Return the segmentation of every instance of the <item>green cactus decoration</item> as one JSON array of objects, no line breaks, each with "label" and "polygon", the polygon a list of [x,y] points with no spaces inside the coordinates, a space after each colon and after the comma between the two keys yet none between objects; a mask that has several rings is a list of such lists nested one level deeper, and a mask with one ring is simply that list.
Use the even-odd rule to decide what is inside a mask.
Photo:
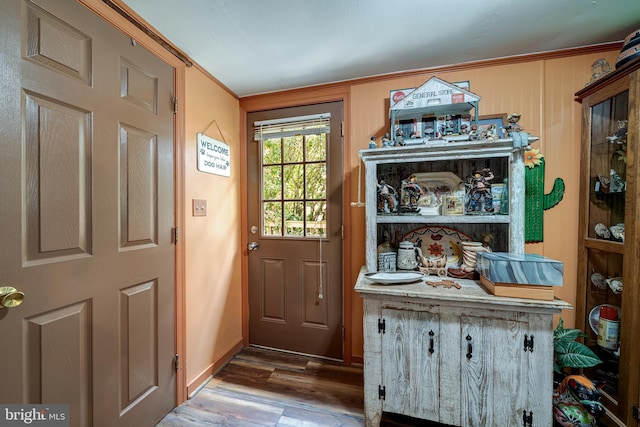
[{"label": "green cactus decoration", "polygon": [[565,191],[565,182],[560,178],[556,178],[552,189],[550,193],[544,195],[545,160],[538,150],[534,149],[526,150],[525,157],[525,199],[525,243],[535,243],[542,242],[544,237],[544,225],[543,219],[544,215],[544,211],[556,206],[562,199]]}]

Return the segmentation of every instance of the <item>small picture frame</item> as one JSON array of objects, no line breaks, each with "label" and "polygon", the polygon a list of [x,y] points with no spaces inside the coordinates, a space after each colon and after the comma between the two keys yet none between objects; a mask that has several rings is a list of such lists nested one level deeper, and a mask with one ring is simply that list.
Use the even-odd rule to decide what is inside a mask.
[{"label": "small picture frame", "polygon": [[494,115],[483,115],[478,118],[478,127],[481,128],[488,129],[491,125],[495,125],[495,129],[499,138],[501,139],[505,138],[504,132],[504,128],[507,118],[507,114],[498,114]]},{"label": "small picture frame", "polygon": [[493,209],[496,214],[499,214],[501,211],[501,205],[503,198],[503,194],[505,185],[502,183],[491,184],[491,190],[493,201]]},{"label": "small picture frame", "polygon": [[442,209],[442,215],[464,215],[464,196],[452,195],[447,195],[443,197]]}]

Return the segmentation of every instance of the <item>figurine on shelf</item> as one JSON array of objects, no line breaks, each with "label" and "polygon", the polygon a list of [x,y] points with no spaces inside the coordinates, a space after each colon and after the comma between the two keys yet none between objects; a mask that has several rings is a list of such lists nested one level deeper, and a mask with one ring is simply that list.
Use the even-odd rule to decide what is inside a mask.
[{"label": "figurine on shelf", "polygon": [[481,209],[481,202],[484,202],[484,210],[487,212],[493,212],[493,197],[491,193],[491,182],[494,178],[494,174],[488,167],[480,170],[475,170],[472,176],[468,178],[466,183],[468,199],[466,211],[470,213],[482,210]]},{"label": "figurine on shelf", "polygon": [[395,138],[395,146],[403,146],[405,145],[404,138],[404,133],[402,129],[400,128],[399,127],[396,131]]},{"label": "figurine on shelf", "polygon": [[447,265],[447,254],[442,254],[434,257],[425,257],[421,255],[419,257],[420,263],[419,270],[425,274],[429,275],[434,274],[440,277],[445,277],[447,274],[446,263]]},{"label": "figurine on shelf", "polygon": [[614,169],[610,169],[610,174],[609,193],[618,193],[622,192],[626,190],[626,183]]},{"label": "figurine on shelf", "polygon": [[614,135],[606,137],[608,141],[612,143],[616,142],[618,144],[622,144],[626,142],[628,130],[628,120],[618,120],[617,123],[618,130]]},{"label": "figurine on shelf", "polygon": [[614,169],[610,169],[609,178],[602,174],[598,174],[595,185],[595,191],[607,194],[610,193],[621,193],[626,191],[626,183],[621,177]]},{"label": "figurine on shelf", "polygon": [[416,176],[412,174],[408,179],[402,181],[401,190],[401,204],[400,208],[401,212],[410,213],[419,212],[418,201],[425,192],[423,188],[418,184]]},{"label": "figurine on shelf", "polygon": [[591,66],[592,76],[591,80],[584,85],[587,86],[596,81],[602,77],[610,73],[612,70],[611,66],[607,60],[602,57],[594,62]]},{"label": "figurine on shelf", "polygon": [[385,180],[381,180],[377,185],[378,212],[383,213],[392,213],[396,211],[396,199],[397,193],[395,189],[390,185],[385,182]]},{"label": "figurine on shelf", "polygon": [[377,148],[376,137],[377,136],[371,136],[369,143],[368,148],[371,149]]},{"label": "figurine on shelf", "polygon": [[385,134],[382,138],[382,147],[392,147],[393,145],[393,144],[390,138],[389,133],[385,133]]},{"label": "figurine on shelf", "polygon": [[452,135],[458,132],[456,130],[454,121],[451,115],[446,115],[445,117],[444,128],[442,134],[445,135]]},{"label": "figurine on shelf", "polygon": [[486,134],[486,139],[489,140],[494,140],[499,139],[499,135],[498,135],[496,126],[495,124],[491,124],[487,129]]},{"label": "figurine on shelf", "polygon": [[433,128],[434,127],[426,127],[424,131],[426,140],[433,140],[435,136],[435,132]]},{"label": "figurine on shelf", "polygon": [[514,151],[522,149],[527,150],[531,150],[531,147],[529,143],[529,135],[519,123],[522,114],[510,113],[507,118],[508,124],[502,129],[506,137],[512,138],[513,141]]},{"label": "figurine on shelf", "polygon": [[521,114],[513,113],[509,114],[507,118],[508,124],[505,126],[504,131],[508,136],[511,136],[511,134],[517,132],[521,132],[524,130],[522,126],[518,123],[521,117]]},{"label": "figurine on shelf", "polygon": [[472,125],[471,123],[469,134],[469,139],[473,141],[479,140],[480,138],[479,132],[479,128],[477,124],[473,123]]},{"label": "figurine on shelf", "polygon": [[625,232],[625,228],[624,223],[619,223],[610,227],[609,228],[611,235],[616,241],[620,241],[624,242]]}]

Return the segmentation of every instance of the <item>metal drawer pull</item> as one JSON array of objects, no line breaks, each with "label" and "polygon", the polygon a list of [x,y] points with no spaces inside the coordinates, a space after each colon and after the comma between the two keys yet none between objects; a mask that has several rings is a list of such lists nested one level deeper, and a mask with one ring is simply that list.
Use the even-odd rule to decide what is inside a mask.
[{"label": "metal drawer pull", "polygon": [[469,335],[466,336],[467,344],[467,353],[466,355],[467,359],[471,359],[472,357],[473,348],[472,345],[472,337]]}]

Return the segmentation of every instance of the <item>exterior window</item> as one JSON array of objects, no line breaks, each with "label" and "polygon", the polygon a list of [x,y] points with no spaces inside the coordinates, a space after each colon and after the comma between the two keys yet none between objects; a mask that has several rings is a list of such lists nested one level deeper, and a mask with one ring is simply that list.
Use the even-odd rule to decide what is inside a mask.
[{"label": "exterior window", "polygon": [[261,202],[262,234],[266,237],[326,237],[327,197],[327,134],[323,132],[301,135],[269,138],[261,140],[261,176],[262,198]]}]

